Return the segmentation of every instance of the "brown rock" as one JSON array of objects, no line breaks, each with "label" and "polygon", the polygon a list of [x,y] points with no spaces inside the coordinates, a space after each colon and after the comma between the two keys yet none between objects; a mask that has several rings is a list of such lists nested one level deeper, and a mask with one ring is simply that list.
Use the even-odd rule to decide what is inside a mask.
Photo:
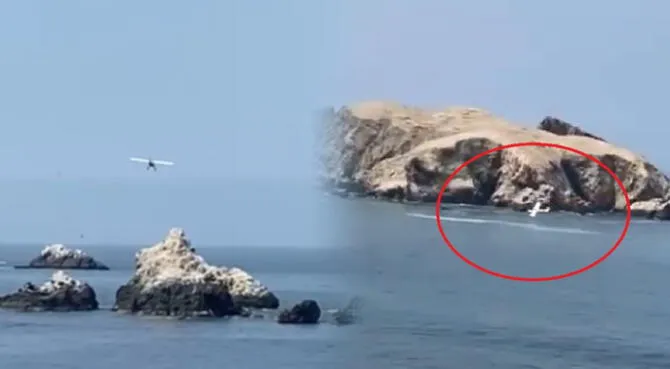
[{"label": "brown rock", "polygon": [[571,135],[587,137],[606,142],[605,140],[597,136],[585,131],[578,127],[557,118],[548,116],[543,119],[538,126],[538,129],[547,131],[557,135],[564,136]]},{"label": "brown rock", "polygon": [[[654,201],[636,206],[637,212],[662,218],[670,195],[670,180],[655,167],[633,152],[616,146],[555,118],[546,118],[539,129],[525,128],[508,122],[482,110],[469,108],[451,108],[439,111],[430,111],[387,102],[366,102],[332,111],[325,123],[323,165],[331,184],[346,183],[360,193],[386,198],[425,201],[435,201],[443,181],[461,164],[476,155],[496,146],[528,141],[538,141],[562,144],[593,155],[610,168],[623,182],[632,202]],[[620,211],[625,209],[625,198],[613,178],[595,163],[579,155],[560,149],[536,147],[520,147],[494,153],[478,160],[459,173],[446,190],[443,200],[449,202],[503,206],[526,209],[536,201],[546,201],[552,208],[578,212]]]}]

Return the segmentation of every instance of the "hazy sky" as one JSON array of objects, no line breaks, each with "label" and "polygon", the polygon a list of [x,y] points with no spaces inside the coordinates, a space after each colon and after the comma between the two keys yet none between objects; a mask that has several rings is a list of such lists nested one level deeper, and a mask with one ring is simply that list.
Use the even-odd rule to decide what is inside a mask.
[{"label": "hazy sky", "polygon": [[468,105],[480,107],[522,124],[535,125],[546,115],[553,115],[578,124],[609,140],[643,154],[663,168],[670,170],[670,158],[666,153],[668,130],[664,108],[668,103],[667,87],[670,83],[670,5],[662,1],[615,2],[600,0],[583,1],[569,0],[559,2],[510,0],[429,1],[425,0],[364,0],[347,2],[349,9],[342,11],[338,26],[342,57],[333,80],[339,82],[335,100],[346,102],[358,100],[384,98],[428,106]]},{"label": "hazy sky", "polygon": [[670,53],[670,12],[661,0],[629,3],[563,1],[558,3],[501,0],[435,1],[420,0],[264,1],[94,1],[58,1],[4,2],[0,5],[0,101],[0,121],[3,125],[0,165],[2,177],[47,177],[60,171],[63,178],[93,177],[146,176],[127,160],[128,155],[150,155],[179,162],[172,172],[175,177],[294,177],[304,171],[311,139],[309,113],[321,105],[382,98],[423,105],[474,105],[526,124],[534,124],[549,113],[573,121],[613,141],[642,152],[665,165],[670,165],[662,150],[665,139],[662,109],[670,78],[666,70]]},{"label": "hazy sky", "polygon": [[[278,182],[302,182],[311,177],[312,111],[327,102],[321,98],[326,55],[336,33],[336,16],[327,4],[304,1],[138,1],[98,0],[94,1],[6,1],[0,3],[0,123],[2,127],[0,151],[0,242],[152,242],[163,236],[171,226],[183,226],[197,244],[314,244],[318,239],[312,200]],[[147,156],[176,161],[176,166],[157,173],[147,173],[141,165],[130,163],[127,156]],[[296,215],[281,216],[289,206]],[[22,179],[40,179],[26,184]]]},{"label": "hazy sky", "polygon": [[[303,182],[311,176],[312,111],[327,104],[338,105],[364,99],[389,99],[426,106],[469,105],[484,108],[521,124],[536,125],[544,115],[556,115],[643,154],[662,167],[670,169],[664,126],[669,64],[670,8],[662,1],[617,2],[568,0],[554,3],[535,1],[322,0],[168,1],[167,1],[73,1],[7,1],[0,3],[0,123],[2,127],[0,150],[0,207],[0,240],[72,240],[81,232],[96,243],[153,239],[170,225],[181,225],[208,242],[261,243],[273,238],[257,229],[243,200],[262,190],[266,204],[282,197],[277,182]],[[149,174],[126,158],[137,155],[172,160],[178,165],[163,172]],[[285,241],[308,228],[304,222],[314,221],[313,213],[302,220],[273,227],[284,230]],[[212,179],[256,181],[255,189],[211,184]],[[64,182],[58,190],[48,184],[25,186],[16,179],[35,178]],[[155,187],[114,187],[116,182],[149,182]],[[269,206],[279,220],[288,199]],[[307,202],[295,206],[307,213]]]},{"label": "hazy sky", "polygon": [[334,30],[334,19],[322,16],[329,7],[306,1],[137,1],[98,0],[94,1],[60,1],[1,2],[0,7],[0,102],[0,121],[3,125],[0,165],[2,177],[52,177],[60,170],[63,178],[146,176],[139,166],[128,163],[127,156],[152,156],[178,162],[171,172],[174,177],[234,177],[291,179],[305,174],[307,161],[309,113],[321,103],[317,101],[323,67],[321,50],[327,48]]}]

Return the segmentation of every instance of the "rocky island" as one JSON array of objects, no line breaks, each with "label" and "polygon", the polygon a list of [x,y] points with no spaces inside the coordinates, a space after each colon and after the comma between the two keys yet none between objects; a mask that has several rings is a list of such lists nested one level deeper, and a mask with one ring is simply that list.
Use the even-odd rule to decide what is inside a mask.
[{"label": "rocky island", "polygon": [[321,310],[317,302],[313,300],[304,300],[295,305],[290,309],[283,310],[279,315],[277,321],[281,324],[317,324],[321,316]]},{"label": "rocky island", "polygon": [[180,317],[201,316],[219,317],[245,314],[245,309],[253,308],[260,309],[276,309],[280,306],[278,298],[263,285],[241,269],[214,266],[207,263],[201,256],[197,254],[181,228],[172,228],[165,239],[151,247],[140,250],[136,255],[135,273],[129,281],[117,290],[114,310],[121,312]]},{"label": "rocky island", "polygon": [[71,249],[61,244],[52,244],[45,247],[38,256],[31,260],[28,265],[24,265],[14,266],[18,269],[83,269],[96,270],[110,270],[107,266],[95,259],[83,251],[78,249]]},{"label": "rocky island", "polygon": [[[324,115],[325,131],[322,135],[324,151],[321,158],[324,170],[323,179],[328,188],[351,195],[406,201],[435,202],[443,182],[459,165],[480,153],[497,146],[521,142],[536,141],[560,144],[571,147],[594,156],[611,169],[623,183],[629,195],[633,215],[670,220],[670,179],[639,155],[610,143],[569,123],[550,116],[543,120],[536,129],[516,125],[483,110],[471,108],[452,108],[434,111],[388,102],[372,101],[330,110]],[[591,160],[565,150],[531,146],[503,150],[479,159],[460,172],[450,183],[443,196],[443,202],[509,207],[521,210],[528,209],[538,200],[555,209],[582,213],[591,212],[625,212],[626,205],[623,193],[610,175]]]},{"label": "rocky island", "polygon": [[96,298],[96,294],[92,287],[86,283],[74,279],[62,271],[56,271],[53,275],[51,279],[40,286],[36,286],[29,282],[16,292],[4,296],[0,296],[0,308],[10,309],[14,309],[22,311],[76,311],[97,310],[99,306]]}]

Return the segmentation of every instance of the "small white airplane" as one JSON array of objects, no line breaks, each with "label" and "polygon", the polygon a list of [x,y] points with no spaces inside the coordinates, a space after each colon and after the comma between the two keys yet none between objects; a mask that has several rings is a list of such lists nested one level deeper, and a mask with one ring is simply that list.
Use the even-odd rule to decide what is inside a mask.
[{"label": "small white airplane", "polygon": [[131,156],[130,161],[136,162],[143,163],[147,164],[146,170],[148,170],[152,169],[157,172],[157,165],[171,166],[175,164],[174,163],[169,161],[148,159],[136,157],[132,157]]},{"label": "small white airplane", "polygon": [[529,210],[528,210],[530,217],[534,217],[538,214],[536,213],[546,213],[550,211],[550,209],[549,207],[542,209],[541,206],[541,201],[540,203],[539,201],[535,203],[533,208]]}]

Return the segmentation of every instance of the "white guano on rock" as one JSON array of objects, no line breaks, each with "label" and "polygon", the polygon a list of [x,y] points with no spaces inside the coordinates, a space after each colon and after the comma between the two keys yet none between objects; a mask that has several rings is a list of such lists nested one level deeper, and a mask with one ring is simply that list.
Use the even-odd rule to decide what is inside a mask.
[{"label": "white guano on rock", "polygon": [[186,237],[184,230],[180,228],[172,228],[165,239],[151,247],[140,250],[136,255],[136,267],[135,276],[138,284],[145,289],[151,289],[176,282],[189,283],[213,283],[227,286],[229,292],[233,298],[244,299],[258,299],[270,294],[268,288],[241,269],[235,267],[231,268],[211,265],[206,262],[203,257],[197,254],[192,247],[190,242]]},{"label": "white guano on rock", "polygon": [[85,252],[79,249],[71,249],[62,244],[51,244],[46,246],[45,246],[41,252],[41,256],[45,256],[50,255],[56,258],[67,258],[65,257],[78,258],[86,256],[88,255]]},{"label": "white guano on rock", "polygon": [[86,288],[86,284],[80,281],[73,278],[67,273],[63,271],[59,270],[52,274],[51,280],[47,281],[38,288],[39,291],[45,293],[51,293],[63,288],[70,288],[74,291],[78,292],[82,292]]}]

